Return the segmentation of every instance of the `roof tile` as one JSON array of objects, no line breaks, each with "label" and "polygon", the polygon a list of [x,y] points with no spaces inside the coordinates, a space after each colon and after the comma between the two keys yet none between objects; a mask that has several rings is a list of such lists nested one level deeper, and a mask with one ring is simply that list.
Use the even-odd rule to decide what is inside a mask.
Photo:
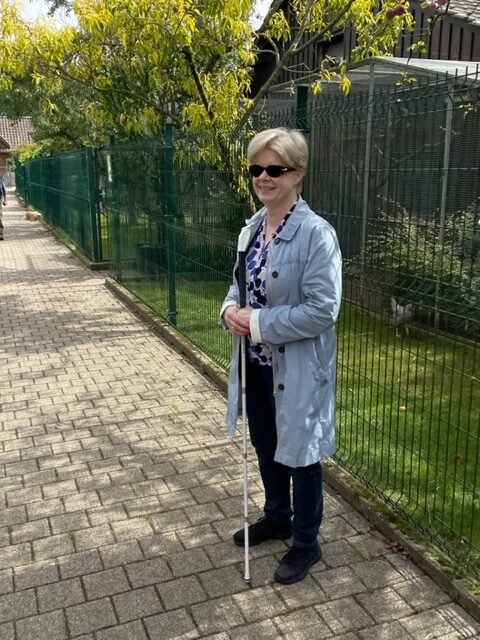
[{"label": "roof tile", "polygon": [[16,149],[19,145],[25,142],[32,142],[32,138],[31,134],[32,128],[31,117],[23,117],[16,120],[11,120],[4,116],[0,115],[0,138],[4,140],[12,150]]}]

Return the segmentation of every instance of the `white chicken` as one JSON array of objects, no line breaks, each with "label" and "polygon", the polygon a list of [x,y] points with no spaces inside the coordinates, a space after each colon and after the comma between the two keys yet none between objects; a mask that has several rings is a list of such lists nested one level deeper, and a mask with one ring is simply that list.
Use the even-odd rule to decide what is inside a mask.
[{"label": "white chicken", "polygon": [[405,305],[400,305],[392,295],[391,300],[391,306],[396,333],[396,337],[400,337],[400,326],[403,325],[405,333],[408,336],[409,335],[408,322],[412,319],[413,315],[414,306],[411,302]]}]

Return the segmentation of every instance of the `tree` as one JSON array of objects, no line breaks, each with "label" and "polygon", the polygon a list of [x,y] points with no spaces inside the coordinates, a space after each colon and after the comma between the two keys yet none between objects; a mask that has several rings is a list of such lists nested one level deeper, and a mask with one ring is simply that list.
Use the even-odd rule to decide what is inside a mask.
[{"label": "tree", "polygon": [[[129,135],[160,131],[167,118],[186,129],[226,127],[230,135],[246,126],[256,105],[265,95],[280,73],[302,49],[320,41],[328,41],[335,32],[349,25],[357,33],[357,44],[350,61],[339,61],[330,57],[320,60],[317,66],[306,70],[305,77],[316,90],[333,76],[339,76],[346,91],[349,83],[345,75],[351,65],[368,56],[387,53],[392,49],[403,29],[412,24],[407,1],[400,4],[395,0],[290,0],[288,20],[284,0],[274,0],[262,25],[256,30],[250,25],[253,0],[83,0],[72,3],[77,25],[60,26],[53,21],[42,20],[30,25],[21,19],[14,0],[0,0],[0,89],[11,88],[20,74],[29,77],[44,93],[43,108],[47,111],[60,107],[63,86],[83,87],[82,94],[90,97],[84,111],[86,119],[96,127]],[[250,96],[253,65],[262,52],[274,57],[274,65],[256,95]],[[66,1],[50,0],[51,10],[70,5]]]}]

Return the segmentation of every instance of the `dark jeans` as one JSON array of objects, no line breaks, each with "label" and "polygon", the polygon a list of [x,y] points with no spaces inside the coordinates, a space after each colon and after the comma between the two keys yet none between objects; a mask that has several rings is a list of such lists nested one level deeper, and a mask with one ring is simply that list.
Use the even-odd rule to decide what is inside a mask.
[{"label": "dark jeans", "polygon": [[[265,503],[264,508],[265,516],[276,523],[282,529],[288,528],[293,512],[293,547],[312,547],[316,542],[323,514],[323,498],[322,469],[319,462],[305,467],[292,468],[274,461],[274,456],[277,444],[277,436],[275,418],[275,400],[273,394],[273,384],[272,367],[264,366],[249,362],[247,356],[247,411],[251,441],[256,452],[265,493]],[[290,479],[292,479],[293,511],[290,490]]]}]

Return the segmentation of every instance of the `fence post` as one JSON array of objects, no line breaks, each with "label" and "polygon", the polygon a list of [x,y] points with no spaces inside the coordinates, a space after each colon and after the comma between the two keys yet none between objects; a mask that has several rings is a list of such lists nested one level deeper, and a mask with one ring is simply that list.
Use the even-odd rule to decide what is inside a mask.
[{"label": "fence post", "polygon": [[364,179],[363,188],[362,211],[361,251],[360,257],[361,259],[361,272],[362,278],[365,274],[365,254],[367,235],[368,212],[371,152],[372,141],[373,119],[374,84],[375,80],[375,65],[371,62],[370,69],[367,121],[365,153],[364,158]]},{"label": "fence post", "polygon": [[164,173],[165,196],[164,199],[164,212],[166,228],[167,265],[168,287],[168,312],[167,316],[168,320],[172,325],[176,325],[177,321],[176,278],[176,231],[174,227],[176,220],[176,208],[174,188],[173,142],[173,123],[167,122],[165,126]]},{"label": "fence post", "polygon": [[447,200],[449,171],[452,129],[454,102],[450,92],[445,99],[446,111],[446,115],[444,139],[444,148],[442,174],[441,196],[440,209],[439,234],[438,242],[439,246],[439,251],[437,255],[437,262],[436,267],[437,275],[435,289],[435,301],[434,324],[435,329],[439,329],[440,321],[440,313],[438,307],[441,292],[440,292],[443,270],[445,247],[446,202]]},{"label": "fence post", "polygon": [[88,202],[90,217],[90,225],[92,242],[93,256],[94,262],[102,262],[102,252],[101,231],[99,221],[99,207],[97,181],[96,155],[94,147],[87,147],[86,152],[87,172]]},{"label": "fence post", "polygon": [[298,130],[305,131],[307,130],[308,100],[308,93],[309,89],[308,86],[302,85],[298,85],[296,89],[296,127]]}]

